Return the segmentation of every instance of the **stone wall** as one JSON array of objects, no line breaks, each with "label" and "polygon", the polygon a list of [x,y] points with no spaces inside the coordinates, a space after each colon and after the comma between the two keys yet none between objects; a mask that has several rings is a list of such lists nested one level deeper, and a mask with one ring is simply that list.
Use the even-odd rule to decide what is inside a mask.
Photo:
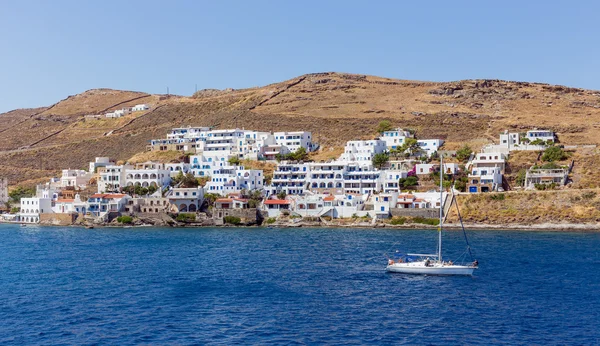
[{"label": "stone wall", "polygon": [[391,208],[390,212],[392,216],[414,217],[435,218],[439,218],[439,212],[440,212],[438,208]]},{"label": "stone wall", "polygon": [[74,214],[60,213],[41,213],[40,216],[40,224],[45,225],[50,225],[63,226],[72,225],[77,218],[77,214],[73,213]]}]

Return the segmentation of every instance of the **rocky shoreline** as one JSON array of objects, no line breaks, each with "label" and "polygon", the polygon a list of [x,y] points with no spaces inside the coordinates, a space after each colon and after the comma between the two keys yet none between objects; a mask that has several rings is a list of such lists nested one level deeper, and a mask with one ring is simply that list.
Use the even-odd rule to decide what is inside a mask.
[{"label": "rocky shoreline", "polygon": [[[274,223],[258,225],[254,224],[233,225],[229,224],[217,225],[213,223],[203,222],[179,222],[172,219],[157,218],[155,219],[137,219],[133,224],[120,224],[116,222],[97,224],[78,222],[68,227],[105,228],[129,228],[152,227],[191,228],[201,228],[214,227],[229,228],[233,227],[248,228],[317,228],[340,229],[367,229],[379,228],[405,230],[425,230],[436,229],[435,226],[420,224],[413,224],[393,225],[388,223],[378,222],[374,224],[370,222],[360,222],[346,223],[309,221],[287,222],[278,221]],[[551,223],[529,224],[496,224],[470,223],[464,225],[466,230],[479,230],[526,231],[549,232],[547,231],[560,232],[600,232],[600,223],[591,224],[577,223]],[[444,229],[450,231],[457,231],[461,229],[460,224],[445,224]],[[39,224],[42,226],[66,226],[55,224]],[[6,224],[18,224],[13,222],[0,222]]]}]

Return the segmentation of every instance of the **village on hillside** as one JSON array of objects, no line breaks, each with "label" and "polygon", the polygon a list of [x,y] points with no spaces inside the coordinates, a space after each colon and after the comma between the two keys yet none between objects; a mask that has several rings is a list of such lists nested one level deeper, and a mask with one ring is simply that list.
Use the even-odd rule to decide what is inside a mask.
[{"label": "village on hillside", "polygon": [[[524,189],[541,190],[560,188],[567,185],[573,164],[560,166],[568,157],[554,132],[548,130],[532,129],[522,133],[504,131],[499,135],[497,144],[486,145],[477,153],[466,145],[457,150],[444,150],[444,140],[434,138],[418,138],[412,130],[393,127],[389,121],[381,121],[378,129],[379,137],[369,140],[352,140],[347,142],[342,154],[335,159],[313,160],[316,154],[324,151],[308,131],[282,132],[263,132],[241,129],[214,129],[210,127],[188,127],[174,128],[163,138],[150,140],[146,150],[151,153],[179,153],[179,158],[168,162],[151,161],[138,163],[115,162],[108,157],[96,157],[87,170],[64,168],[62,175],[32,189],[18,187],[8,193],[8,180],[0,178],[0,203],[3,207],[0,221],[7,222],[65,225],[124,224],[193,224],[198,225],[295,223],[304,220],[323,222],[347,219],[373,224],[388,219],[394,224],[401,224],[407,221],[426,224],[436,224],[439,208],[448,206],[453,195],[464,193],[475,194]],[[514,151],[538,151],[540,164],[518,172],[512,187],[505,175],[510,166],[508,159]],[[126,112],[150,109],[150,105],[142,104],[117,114],[113,111],[105,117],[122,116]],[[438,188],[441,173],[444,190],[441,198]]]}]

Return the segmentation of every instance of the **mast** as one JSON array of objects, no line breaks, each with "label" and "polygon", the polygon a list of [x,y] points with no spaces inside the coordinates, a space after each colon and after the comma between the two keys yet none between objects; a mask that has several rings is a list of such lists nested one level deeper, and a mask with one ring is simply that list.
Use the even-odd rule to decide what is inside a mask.
[{"label": "mast", "polygon": [[438,239],[438,260],[441,264],[442,260],[442,236],[443,216],[443,170],[444,172],[443,165],[443,159],[441,155],[440,156],[440,207],[439,216]]}]

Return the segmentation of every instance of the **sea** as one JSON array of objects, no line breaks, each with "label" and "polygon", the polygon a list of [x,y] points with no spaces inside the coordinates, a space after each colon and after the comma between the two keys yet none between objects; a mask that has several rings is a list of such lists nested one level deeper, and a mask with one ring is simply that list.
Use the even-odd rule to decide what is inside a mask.
[{"label": "sea", "polygon": [[[600,345],[600,233],[566,232],[468,231],[473,254],[480,264],[473,277],[412,276],[385,272],[387,257],[397,252],[435,253],[437,234],[435,230],[279,228],[98,228],[94,229],[5,225],[0,225],[0,345],[204,345],[325,345],[478,345],[504,344],[527,345]],[[445,259],[468,257],[462,232],[448,230],[444,235]]]}]

